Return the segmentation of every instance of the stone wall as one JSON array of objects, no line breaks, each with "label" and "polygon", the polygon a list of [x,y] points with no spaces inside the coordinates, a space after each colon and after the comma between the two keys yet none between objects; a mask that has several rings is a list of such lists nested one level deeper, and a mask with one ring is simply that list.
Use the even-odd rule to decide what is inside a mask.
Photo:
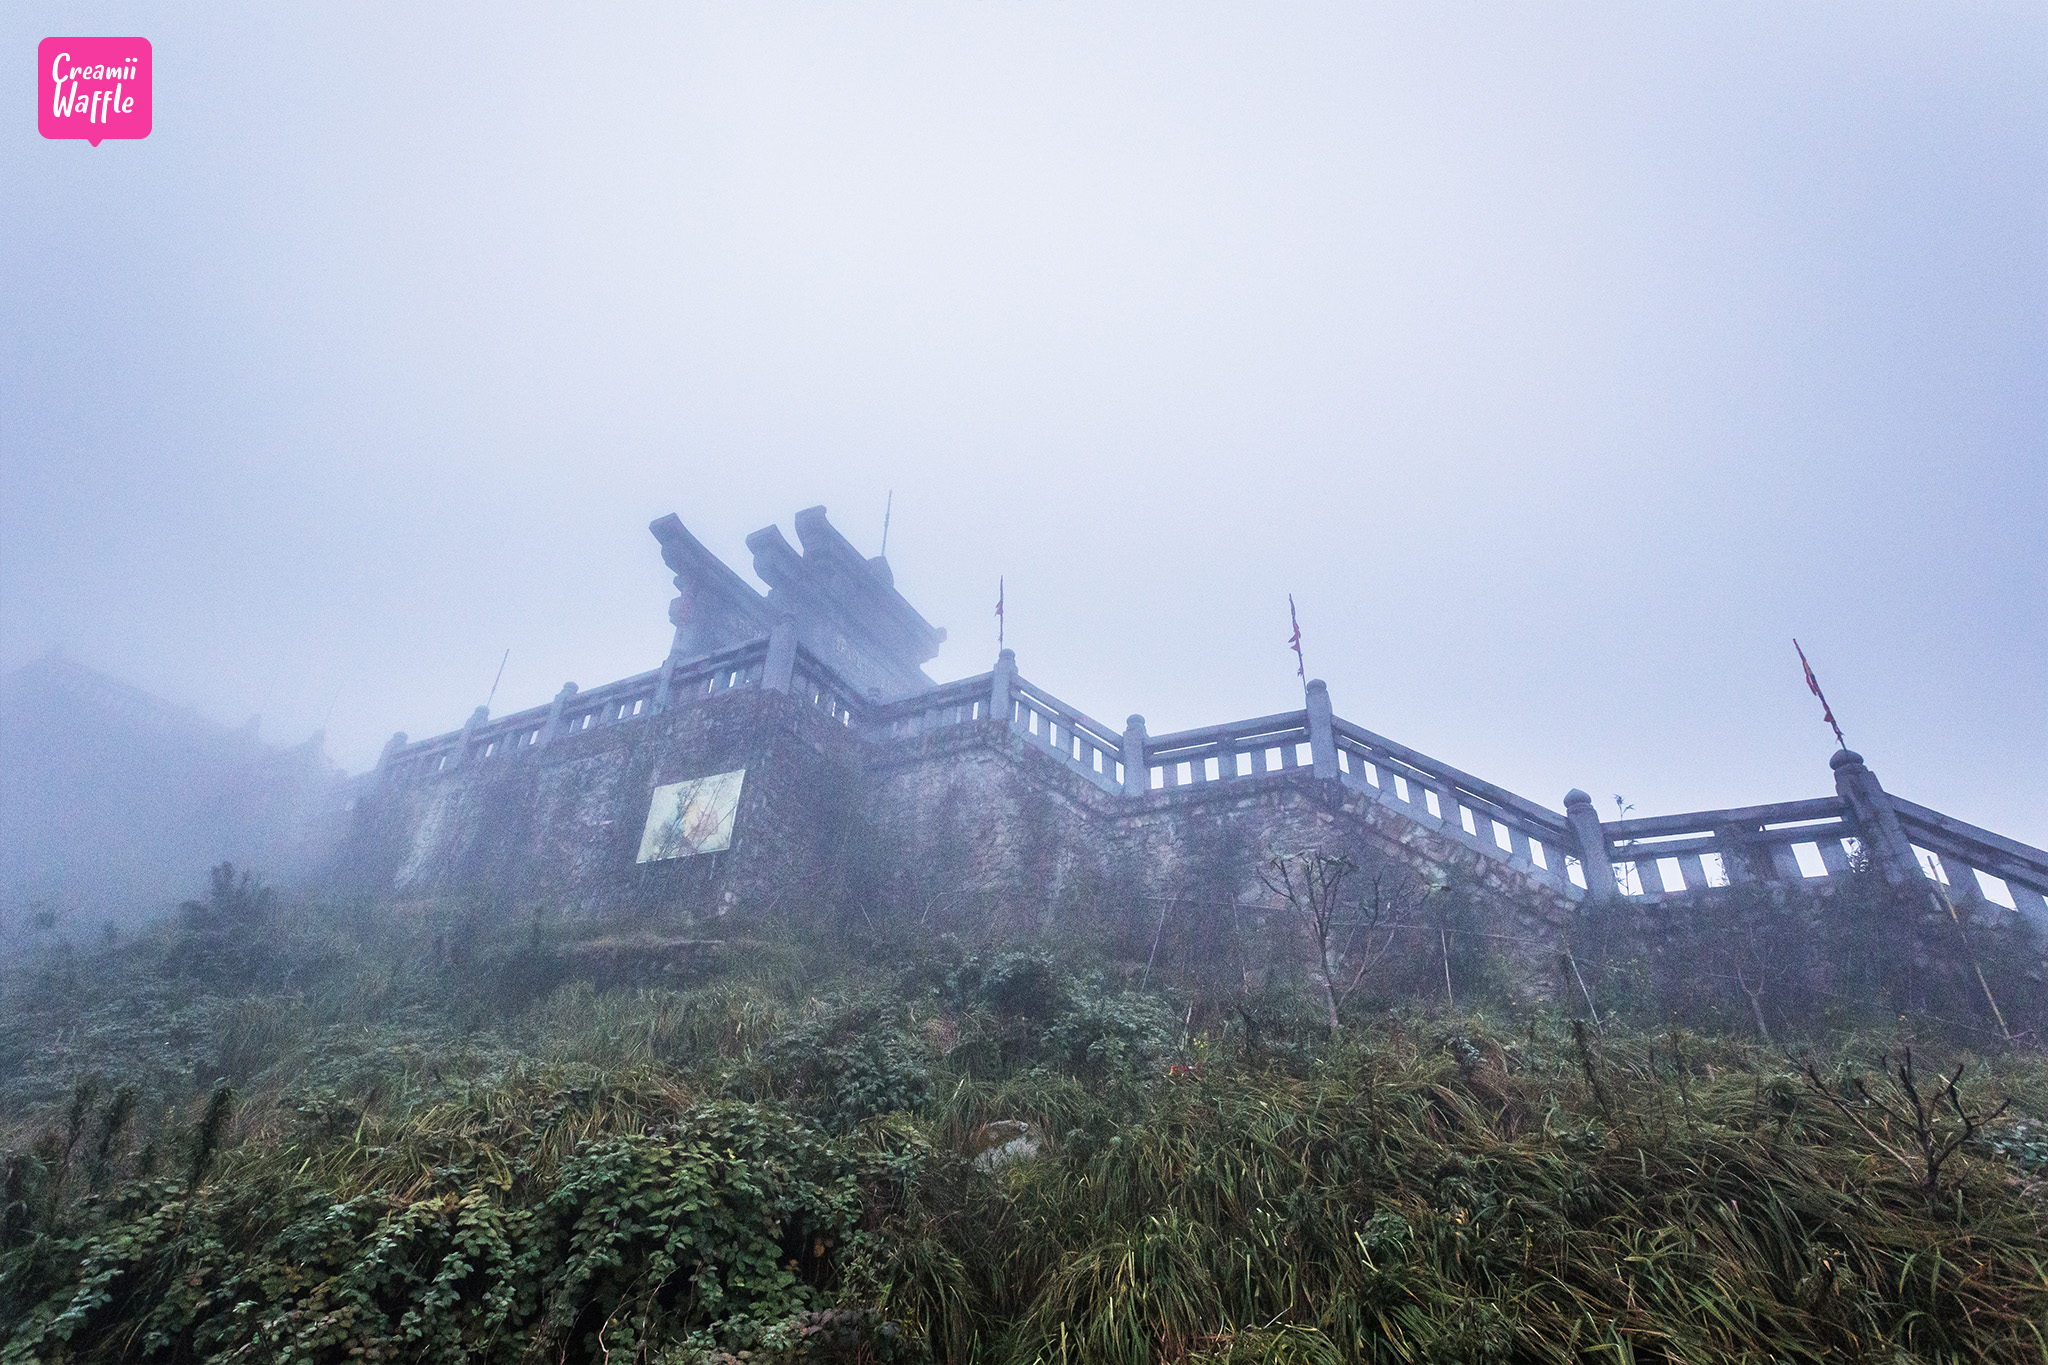
[{"label": "stone wall", "polygon": [[[512,907],[540,906],[630,923],[702,921],[731,911],[856,927],[861,916],[932,933],[1049,931],[1108,940],[1125,961],[1151,960],[1164,939],[1170,956],[1237,954],[1247,968],[1302,965],[1302,945],[1257,878],[1273,850],[1344,852],[1369,870],[1405,873],[1412,887],[1451,881],[1490,903],[1504,942],[1526,944],[1526,967],[1545,968],[1571,909],[1568,897],[1502,858],[1492,858],[1306,766],[1134,796],[1089,778],[1016,725],[983,717],[888,741],[863,735],[801,696],[754,688],[689,699],[659,713],[436,772],[404,768],[361,800],[340,873],[356,886],[393,896],[480,894]],[[655,786],[741,767],[747,772],[731,849],[649,864],[635,862]]]},{"label": "stone wall", "polygon": [[[747,537],[766,595],[749,586],[670,515],[650,526],[677,584],[675,644],[661,667],[583,693],[567,684],[551,704],[492,719],[481,707],[461,731],[414,742],[395,734],[357,819],[344,874],[388,894],[479,888],[604,913],[714,913],[738,904],[823,906],[842,914],[908,906],[921,923],[1058,924],[1072,916],[1144,918],[1155,901],[1200,900],[1231,906],[1255,892],[1257,866],[1272,849],[1332,848],[1524,909],[1525,923],[1501,927],[1502,942],[1548,942],[1573,903],[1660,902],[1751,880],[1790,886],[1847,872],[1861,855],[1901,887],[1933,874],[1969,896],[1990,876],[2007,903],[2048,931],[2048,854],[1888,795],[1855,753],[1834,755],[1835,795],[1793,802],[1603,822],[1584,791],[1567,792],[1560,812],[1338,717],[1324,681],[1304,678],[1302,709],[1155,736],[1133,715],[1119,733],[1023,678],[1009,649],[988,673],[935,685],[921,670],[944,638],[898,591],[886,560],[863,558],[814,507],[796,515],[801,554],[771,525]],[[746,765],[738,841],[731,850],[642,867],[633,860],[654,785]]]},{"label": "stone wall", "polygon": [[[846,832],[857,806],[858,740],[786,694],[741,688],[642,718],[632,727],[599,727],[488,761],[471,761],[450,770],[390,777],[361,797],[333,879],[342,886],[396,896],[478,893],[575,912],[667,918],[712,916],[741,903],[772,909],[801,897],[834,897],[843,871]],[[731,847],[726,851],[641,864],[636,861],[654,787],[736,769],[746,770]]]},{"label": "stone wall", "polygon": [[893,902],[944,921],[1014,928],[1072,926],[1090,930],[1117,918],[1148,927],[1172,905],[1177,914],[1233,906],[1257,915],[1274,902],[1257,875],[1273,852],[1315,849],[1348,855],[1370,875],[1382,868],[1410,873],[1415,885],[1456,884],[1493,906],[1506,953],[1546,967],[1571,913],[1572,901],[1549,884],[1394,811],[1351,787],[1317,779],[1309,767],[1280,771],[1223,784],[1156,790],[1134,799],[1104,791],[1009,725],[981,720],[886,745],[867,764],[865,781],[886,849],[897,865]]}]

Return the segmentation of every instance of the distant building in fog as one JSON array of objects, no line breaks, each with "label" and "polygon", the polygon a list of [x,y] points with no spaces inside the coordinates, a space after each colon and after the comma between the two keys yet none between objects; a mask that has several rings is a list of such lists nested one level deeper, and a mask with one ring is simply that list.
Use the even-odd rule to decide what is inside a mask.
[{"label": "distant building in fog", "polygon": [[344,824],[348,794],[346,777],[325,757],[321,734],[286,749],[260,742],[254,723],[230,729],[53,652],[0,678],[0,916],[0,930],[19,929],[18,918],[53,911],[60,932],[92,931],[108,920],[131,924],[203,892],[209,866],[228,859],[282,884],[303,880],[322,869]]}]

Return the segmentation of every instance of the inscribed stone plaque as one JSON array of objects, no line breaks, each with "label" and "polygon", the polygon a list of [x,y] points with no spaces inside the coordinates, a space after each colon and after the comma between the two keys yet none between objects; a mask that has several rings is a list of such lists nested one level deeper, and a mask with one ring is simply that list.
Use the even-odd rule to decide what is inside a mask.
[{"label": "inscribed stone plaque", "polygon": [[730,846],[745,769],[655,787],[652,793],[647,821],[636,862],[644,863],[726,850]]}]

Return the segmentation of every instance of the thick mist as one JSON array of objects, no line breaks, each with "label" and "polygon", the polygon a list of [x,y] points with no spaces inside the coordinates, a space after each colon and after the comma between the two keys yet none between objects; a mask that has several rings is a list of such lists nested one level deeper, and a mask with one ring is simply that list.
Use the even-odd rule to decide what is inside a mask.
[{"label": "thick mist", "polygon": [[[1328,679],[1337,713],[1553,807],[1573,785],[1648,814],[1827,794],[1832,741],[1791,651],[1802,640],[1848,735],[1893,792],[2019,839],[2048,844],[2047,550],[2048,312],[2048,22],[2037,8],[1483,7],[1448,13],[1350,6],[609,7],[603,10],[217,7],[137,16],[82,4],[9,11],[0,40],[19,74],[47,34],[142,31],[156,50],[156,130],[143,142],[44,142],[21,99],[0,135],[0,671],[64,655],[284,751],[322,730],[328,756],[361,772],[392,733],[452,730],[492,689],[500,713],[654,666],[668,647],[669,578],[645,526],[668,511],[738,567],[746,533],[816,503],[869,555],[894,490],[888,553],[899,589],[952,637],[930,673],[944,680],[991,666],[997,577],[1024,674],[1113,725],[1142,711],[1155,733],[1300,706],[1286,596],[1299,602],[1309,676]],[[5,760],[11,803],[37,805],[28,764]],[[11,729],[62,746],[71,724]]]}]

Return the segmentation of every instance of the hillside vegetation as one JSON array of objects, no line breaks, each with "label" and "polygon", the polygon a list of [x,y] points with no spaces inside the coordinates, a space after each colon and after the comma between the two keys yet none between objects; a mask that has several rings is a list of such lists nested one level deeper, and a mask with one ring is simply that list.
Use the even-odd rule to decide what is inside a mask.
[{"label": "hillside vegetation", "polygon": [[501,905],[455,900],[395,908],[278,899],[229,871],[178,920],[128,941],[24,951],[1,980],[0,1361],[1800,1361],[2042,1360],[2048,1299],[2048,1070],[2029,1044],[2038,982],[2003,955],[2028,945],[1985,922],[1965,957],[1933,918],[1865,886],[1859,938],[1835,906],[1774,907],[1832,953],[1820,975],[1762,943],[1763,919],[1714,938],[1739,987],[1678,939],[1611,922],[1561,958],[1545,1005],[1447,894],[1413,961],[1372,959],[1332,1029],[1317,980],[1160,951],[1162,930],[995,942],[921,923],[576,926]]}]

